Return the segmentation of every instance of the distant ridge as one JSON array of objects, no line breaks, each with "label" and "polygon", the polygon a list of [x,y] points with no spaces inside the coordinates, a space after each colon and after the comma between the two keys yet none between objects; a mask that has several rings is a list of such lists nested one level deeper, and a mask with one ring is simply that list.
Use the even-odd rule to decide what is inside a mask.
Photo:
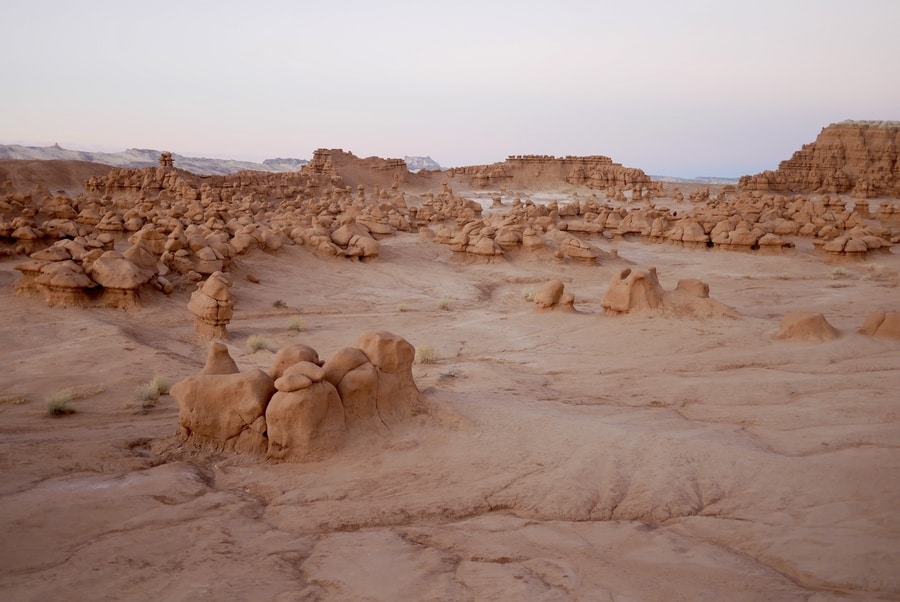
[{"label": "distant ridge", "polygon": [[[121,168],[138,168],[158,166],[161,150],[131,148],[118,153],[83,151],[66,149],[55,144],[51,146],[0,145],[0,159],[17,160],[61,160],[90,162]],[[277,158],[267,159],[260,163],[245,161],[185,156],[173,153],[174,165],[179,168],[200,175],[227,175],[247,170],[277,173],[286,173],[295,172],[308,163],[308,159],[288,158]],[[413,173],[422,170],[441,171],[442,167],[430,157],[405,156],[404,160],[409,171]]]},{"label": "distant ridge", "polygon": [[[114,153],[83,151],[65,149],[57,145],[42,147],[15,145],[0,145],[0,159],[23,160],[72,160],[98,163],[123,168],[137,168],[157,166],[161,152],[157,150],[131,148],[122,152]],[[226,175],[246,170],[273,172],[295,172],[308,162],[304,159],[284,158],[268,159],[260,163],[245,161],[184,156],[173,153],[174,162],[176,167],[201,175]]]},{"label": "distant ridge", "polygon": [[739,177],[730,178],[726,177],[704,176],[699,176],[692,178],[684,178],[671,176],[651,175],[650,178],[654,181],[669,183],[691,183],[714,184],[732,184],[736,185],[739,181]]}]

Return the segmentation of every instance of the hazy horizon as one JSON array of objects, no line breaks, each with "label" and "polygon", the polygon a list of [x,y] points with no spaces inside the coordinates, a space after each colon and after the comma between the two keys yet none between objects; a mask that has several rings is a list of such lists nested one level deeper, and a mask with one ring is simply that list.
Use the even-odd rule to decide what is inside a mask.
[{"label": "hazy horizon", "polygon": [[191,2],[172,10],[139,8],[105,0],[74,3],[40,0],[7,6],[0,28],[0,61],[7,81],[0,99],[0,143],[112,152],[133,148],[168,150],[182,155],[257,161],[279,157],[310,158],[316,148],[342,148],[362,157],[429,156],[445,167],[494,163],[514,154],[601,155],[654,175],[735,177],[774,168],[831,123],[847,120],[900,120],[900,35],[900,3],[891,0],[763,2],[738,6],[702,1],[617,3],[564,0],[552,5],[461,2],[435,7],[416,2],[337,2],[307,6],[286,2]]}]

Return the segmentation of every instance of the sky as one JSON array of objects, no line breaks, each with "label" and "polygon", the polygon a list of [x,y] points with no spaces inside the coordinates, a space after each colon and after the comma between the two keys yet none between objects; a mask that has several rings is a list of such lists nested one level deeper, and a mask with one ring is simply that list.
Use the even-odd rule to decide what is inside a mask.
[{"label": "sky", "polygon": [[117,152],[131,147],[167,150],[184,155],[259,161],[276,157],[310,158],[316,148],[342,148],[362,157],[430,156],[444,167],[493,163],[513,154],[602,155],[653,175],[734,177],[774,168],[829,124],[845,120],[900,120],[900,0],[677,0],[431,1],[293,0],[142,2],[123,0],[5,0],[0,25],[0,143]]}]

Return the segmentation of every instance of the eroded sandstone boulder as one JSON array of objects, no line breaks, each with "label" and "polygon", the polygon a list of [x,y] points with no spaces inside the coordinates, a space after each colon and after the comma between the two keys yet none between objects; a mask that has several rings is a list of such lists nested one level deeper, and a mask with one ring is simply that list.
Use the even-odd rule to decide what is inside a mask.
[{"label": "eroded sandstone boulder", "polygon": [[172,386],[171,395],[178,404],[180,433],[183,439],[197,445],[218,450],[263,453],[268,449],[267,429],[265,413],[275,389],[273,379],[260,369],[230,374],[201,374],[189,377]]},{"label": "eroded sandstone boulder", "polygon": [[187,307],[189,311],[195,316],[195,327],[199,335],[209,338],[228,338],[227,325],[233,315],[233,309],[234,305],[230,291],[232,280],[230,276],[221,272],[215,272],[193,292]]},{"label": "eroded sandstone boulder", "polygon": [[870,314],[859,332],[868,336],[883,338],[887,338],[900,339],[900,311],[878,311]]},{"label": "eroded sandstone boulder", "polygon": [[775,338],[781,340],[804,341],[829,341],[838,338],[839,333],[825,318],[823,314],[814,312],[796,311],[784,315]]}]

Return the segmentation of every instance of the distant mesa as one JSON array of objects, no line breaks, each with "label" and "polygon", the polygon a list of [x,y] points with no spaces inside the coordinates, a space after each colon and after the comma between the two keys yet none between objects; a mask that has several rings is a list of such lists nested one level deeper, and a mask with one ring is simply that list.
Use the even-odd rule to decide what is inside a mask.
[{"label": "distant mesa", "polygon": [[738,188],[743,191],[806,192],[841,194],[848,193],[859,199],[900,195],[900,121],[845,121],[824,127],[815,142],[805,145],[789,159],[781,162],[777,170],[741,177]]},{"label": "distant mesa", "polygon": [[611,158],[602,155],[557,157],[550,155],[510,155],[506,161],[487,165],[452,168],[444,171],[449,175],[470,179],[475,187],[517,187],[524,188],[545,185],[549,183],[566,183],[572,185],[604,190],[617,187],[627,189],[651,185],[650,177],[638,168],[629,168],[613,162]]}]

